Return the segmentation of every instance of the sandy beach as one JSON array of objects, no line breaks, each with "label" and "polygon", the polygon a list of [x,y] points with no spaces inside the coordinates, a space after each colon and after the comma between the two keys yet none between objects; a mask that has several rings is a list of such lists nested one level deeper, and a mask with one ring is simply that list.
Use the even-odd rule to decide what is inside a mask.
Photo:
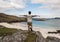
[{"label": "sandy beach", "polygon": [[[40,31],[44,38],[47,38],[45,37],[50,36],[60,38],[60,34],[48,34],[49,31],[56,31],[56,29],[48,29],[40,27],[33,27],[33,30],[36,31]],[[8,28],[13,28],[25,30],[28,30],[27,23],[26,25],[22,23],[14,23],[10,24],[6,23],[0,23],[0,25],[4,26]]]}]

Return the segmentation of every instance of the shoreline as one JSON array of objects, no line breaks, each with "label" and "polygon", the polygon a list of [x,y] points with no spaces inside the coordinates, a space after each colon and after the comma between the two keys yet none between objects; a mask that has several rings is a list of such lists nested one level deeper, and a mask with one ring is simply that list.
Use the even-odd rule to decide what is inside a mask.
[{"label": "shoreline", "polygon": [[[45,39],[48,35],[49,36],[60,38],[60,34],[48,34],[48,32],[56,32],[57,29],[49,29],[48,27],[48,29],[40,27],[33,27],[34,32],[35,31],[37,31],[41,32],[42,35]],[[0,25],[4,26],[8,28],[13,28],[25,30],[28,30],[27,23],[26,25],[22,23],[14,23],[10,24],[6,23],[0,23]]]}]

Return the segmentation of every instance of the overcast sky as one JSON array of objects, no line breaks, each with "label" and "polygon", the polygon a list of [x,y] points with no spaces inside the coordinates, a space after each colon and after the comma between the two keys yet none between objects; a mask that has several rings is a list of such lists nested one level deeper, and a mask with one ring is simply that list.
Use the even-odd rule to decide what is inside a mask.
[{"label": "overcast sky", "polygon": [[60,17],[60,0],[0,0],[0,13],[3,13],[1,12],[13,15],[17,15],[28,14],[28,11],[31,11],[33,15],[34,14],[37,14],[41,16],[42,17]]}]

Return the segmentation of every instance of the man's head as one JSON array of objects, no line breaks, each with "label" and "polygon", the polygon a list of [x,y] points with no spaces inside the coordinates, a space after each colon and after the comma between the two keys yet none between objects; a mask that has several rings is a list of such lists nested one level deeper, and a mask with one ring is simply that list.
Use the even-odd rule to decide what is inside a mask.
[{"label": "man's head", "polygon": [[30,16],[31,12],[31,11],[29,11],[28,13]]}]

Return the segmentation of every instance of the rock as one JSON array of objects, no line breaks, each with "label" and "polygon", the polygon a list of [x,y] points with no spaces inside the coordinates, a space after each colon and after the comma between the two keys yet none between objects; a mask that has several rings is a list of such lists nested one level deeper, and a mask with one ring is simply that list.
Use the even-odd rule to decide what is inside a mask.
[{"label": "rock", "polygon": [[5,27],[1,25],[0,24],[0,28],[7,28]]},{"label": "rock", "polygon": [[37,38],[36,37],[36,42],[46,42],[45,39],[40,32],[36,32]]},{"label": "rock", "polygon": [[[18,32],[11,35],[4,36],[0,37],[0,42],[24,42],[28,36],[26,35],[25,34],[29,31],[24,30],[20,30],[20,32],[18,29]],[[55,37],[48,36],[47,38],[44,38],[40,32],[38,31],[33,31],[32,34],[33,32],[36,36],[36,40],[35,38],[33,42],[60,42],[60,39]],[[23,33],[24,33],[24,34],[23,35]],[[28,34],[29,34],[29,33],[28,32]],[[33,37],[32,36],[32,38],[33,38]]]},{"label": "rock", "polygon": [[1,39],[2,41],[3,42],[23,42],[26,38],[26,36],[22,34],[20,33],[22,32],[19,32],[15,33],[12,35],[5,36],[3,39],[1,38],[0,37],[0,42],[1,42]]},{"label": "rock", "polygon": [[0,42],[2,42],[2,37],[0,37]]},{"label": "rock", "polygon": [[48,36],[46,39],[46,42],[60,42],[60,39],[55,37]]}]

